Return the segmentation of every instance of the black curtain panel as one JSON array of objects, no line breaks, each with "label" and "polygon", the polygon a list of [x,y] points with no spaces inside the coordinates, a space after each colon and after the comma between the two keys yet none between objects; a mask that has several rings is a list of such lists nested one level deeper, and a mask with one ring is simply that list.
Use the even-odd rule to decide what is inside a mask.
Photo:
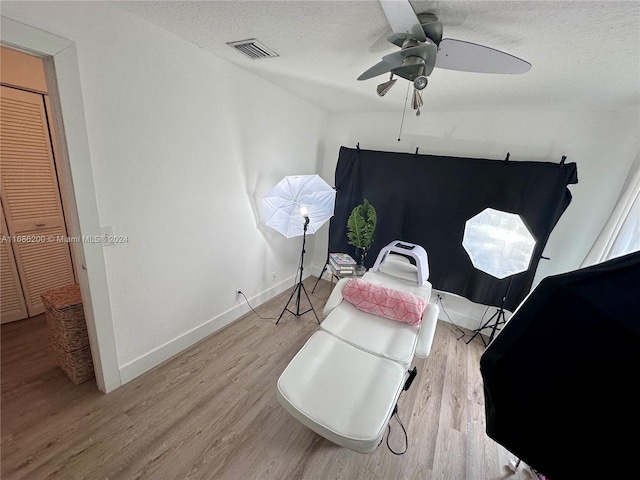
[{"label": "black curtain panel", "polygon": [[637,477],[637,467],[633,459],[638,450],[637,442],[631,441],[620,431],[637,432],[640,427],[640,411],[638,407],[637,380],[640,367],[640,251],[593,266],[560,275],[546,277],[533,291],[482,355],[480,365],[484,385],[487,434],[514,454],[551,479],[598,478],[624,479]]},{"label": "black curtain panel", "polygon": [[[571,201],[571,194],[566,185],[578,183],[576,163],[498,160],[387,152],[348,148],[343,146],[340,150],[335,175],[336,198],[335,213],[330,222],[329,252],[346,252],[356,258],[356,248],[348,244],[346,223],[352,209],[366,198],[377,210],[378,222],[375,239],[366,261],[367,268],[372,266],[381,248],[396,239],[422,245],[429,256],[430,280],[434,288],[460,295],[474,302],[498,307],[509,288],[505,308],[512,311],[524,298],[531,288],[536,269],[551,231]],[[537,241],[529,271],[500,280],[474,268],[462,244],[465,222],[486,208],[492,208],[520,215]]]}]

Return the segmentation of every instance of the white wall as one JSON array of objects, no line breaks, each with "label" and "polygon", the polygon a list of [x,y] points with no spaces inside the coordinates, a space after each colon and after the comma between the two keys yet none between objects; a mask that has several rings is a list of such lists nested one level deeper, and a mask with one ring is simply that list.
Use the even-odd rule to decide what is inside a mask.
[{"label": "white wall", "polygon": [[[323,159],[319,170],[325,178],[333,178],[340,145],[354,148],[358,142],[363,149],[405,152],[415,152],[417,146],[420,154],[428,154],[503,159],[509,151],[511,161],[526,160],[559,162],[562,155],[567,155],[567,162],[577,162],[579,183],[569,187],[574,198],[551,235],[544,252],[551,260],[540,262],[534,283],[534,287],[544,277],[578,268],[610,214],[638,151],[640,126],[640,114],[637,109],[598,112],[572,111],[513,112],[507,111],[483,112],[430,112],[428,108],[428,94],[425,89],[425,106],[420,117],[416,117],[411,111],[407,112],[400,143],[397,138],[402,114],[348,114],[332,115]],[[485,309],[450,295],[445,295],[445,303],[454,313],[454,320],[469,328],[478,328],[478,321]],[[314,265],[322,265],[326,256],[326,236],[317,238]]]},{"label": "white wall", "polygon": [[[315,173],[327,113],[122,10],[102,2],[3,2],[2,15],[72,40],[76,44],[100,225],[112,226],[115,234],[129,237],[126,244],[104,248],[111,312],[121,378],[125,382],[249,311],[234,298],[238,287],[257,305],[291,286],[299,257],[300,239],[286,239],[262,224],[262,196],[285,175]],[[309,250],[313,250],[313,237],[309,238]]]}]

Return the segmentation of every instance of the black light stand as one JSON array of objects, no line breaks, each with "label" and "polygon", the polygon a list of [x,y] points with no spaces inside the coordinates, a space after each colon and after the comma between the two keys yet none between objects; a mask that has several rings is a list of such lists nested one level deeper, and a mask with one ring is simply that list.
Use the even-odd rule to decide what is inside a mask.
[{"label": "black light stand", "polygon": [[[300,262],[300,266],[299,273],[296,277],[296,285],[292,291],[288,301],[277,320],[276,326],[286,311],[288,311],[297,317],[302,316],[312,310],[319,324],[321,324],[313,306],[310,298],[302,281],[303,277],[303,269],[307,228],[310,221],[309,216],[305,215],[305,221],[303,233],[303,241]],[[301,294],[303,290],[311,308],[303,312],[300,312],[300,306]],[[297,293],[296,307],[296,311],[289,310],[288,306],[296,293]]]},{"label": "black light stand", "polygon": [[495,313],[483,324],[479,328],[475,330],[471,338],[464,343],[469,344],[475,337],[479,335],[482,330],[488,327],[491,328],[491,331],[488,344],[482,334],[480,337],[485,347],[489,345],[494,338],[499,326],[506,324],[506,320],[504,306],[510,290],[513,278],[511,275],[506,293],[502,299],[501,305]]},{"label": "black light stand", "polygon": [[328,256],[325,264],[319,276],[316,281],[312,290],[312,294],[314,293],[317,286],[322,277],[327,269],[327,267],[329,264],[329,259]]}]

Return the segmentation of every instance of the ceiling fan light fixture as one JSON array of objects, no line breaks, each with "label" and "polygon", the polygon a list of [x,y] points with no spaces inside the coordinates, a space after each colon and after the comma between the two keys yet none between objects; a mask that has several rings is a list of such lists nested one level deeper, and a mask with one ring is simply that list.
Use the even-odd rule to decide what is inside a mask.
[{"label": "ceiling fan light fixture", "polygon": [[428,83],[428,79],[425,75],[420,75],[414,79],[414,85],[415,89],[419,90],[423,90],[427,85]]},{"label": "ceiling fan light fixture", "polygon": [[390,80],[381,84],[377,86],[377,92],[380,97],[384,96],[393,86],[396,83],[397,79],[396,79],[391,78]]},{"label": "ceiling fan light fixture", "polygon": [[420,90],[416,89],[414,89],[412,100],[412,108],[419,111],[419,108],[424,105],[423,104],[422,95]]}]

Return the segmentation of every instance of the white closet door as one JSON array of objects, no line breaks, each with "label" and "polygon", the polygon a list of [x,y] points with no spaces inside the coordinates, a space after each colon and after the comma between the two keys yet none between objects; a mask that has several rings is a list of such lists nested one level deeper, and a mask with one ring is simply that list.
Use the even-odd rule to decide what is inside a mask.
[{"label": "white closet door", "polygon": [[20,283],[12,248],[11,238],[8,232],[4,215],[4,211],[0,208],[2,213],[1,224],[0,253],[0,271],[1,275],[0,292],[0,323],[6,323],[27,318],[28,314],[24,297]]},{"label": "white closet door", "polygon": [[42,95],[2,86],[0,98],[0,157],[1,197],[18,271],[20,277],[29,316],[44,312],[41,295],[45,290],[75,283],[68,243],[55,239],[66,238],[66,229]]}]

